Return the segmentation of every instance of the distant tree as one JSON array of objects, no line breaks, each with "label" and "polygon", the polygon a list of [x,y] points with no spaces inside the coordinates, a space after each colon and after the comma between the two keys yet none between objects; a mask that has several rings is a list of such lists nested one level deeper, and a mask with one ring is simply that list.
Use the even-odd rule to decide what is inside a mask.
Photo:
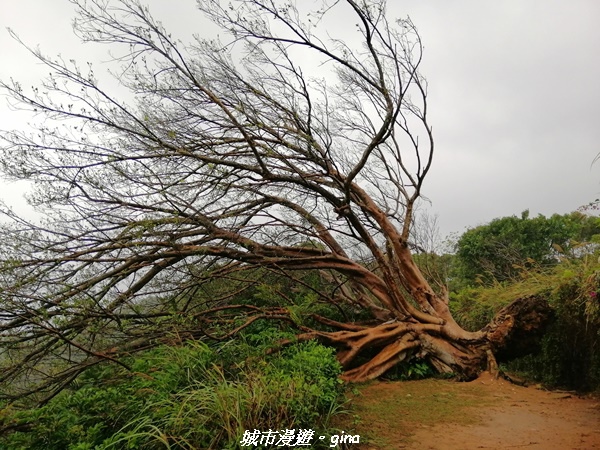
[{"label": "distant tree", "polygon": [[480,282],[503,281],[515,277],[526,267],[555,264],[561,256],[571,255],[583,242],[590,241],[594,235],[600,234],[600,222],[598,218],[584,215],[578,212],[562,215],[555,214],[548,218],[542,215],[530,219],[528,211],[524,211],[520,217],[512,216],[495,219],[488,224],[470,229],[461,236],[456,245],[456,253],[461,276],[470,282]]},{"label": "distant tree", "polygon": [[448,238],[444,241],[441,237],[437,221],[439,217],[430,215],[427,213],[416,214],[411,233],[410,245],[413,252],[413,259],[428,282],[434,290],[442,295],[446,295],[449,285],[453,263],[455,257],[453,250],[453,241]]},{"label": "distant tree", "polygon": [[[5,178],[30,181],[37,188],[30,201],[45,218],[37,224],[5,210],[0,259],[0,379],[5,398],[37,393],[51,396],[90,366],[108,360],[122,364],[121,356],[173,339],[228,338],[258,320],[284,320],[298,327],[298,340],[318,339],[337,348],[346,381],[369,380],[418,354],[439,371],[472,378],[494,361],[493,353],[508,343],[510,326],[495,324],[475,333],[462,329],[451,316],[447,297],[432,289],[412,258],[409,239],[415,207],[432,164],[434,141],[428,118],[427,84],[419,72],[423,45],[415,27],[409,19],[388,23],[384,1],[279,2],[274,0],[198,1],[198,8],[221,28],[223,41],[198,38],[189,46],[175,40],[139,1],[72,0],[78,11],[74,30],[86,41],[109,44],[121,66],[114,92],[97,80],[94,70],[31,50],[52,76],[31,92],[16,81],[1,84],[16,106],[46,117],[47,121],[33,133],[4,132],[1,165]],[[267,291],[280,299],[274,306],[238,302],[244,283],[255,286],[258,269],[284,275],[339,311],[360,311],[366,322],[311,314],[312,326],[293,313],[293,288]],[[318,291],[294,274],[304,271],[321,272],[334,289]],[[342,16],[349,22],[340,36],[327,25]],[[322,79],[310,72],[316,65],[328,75]]]}]

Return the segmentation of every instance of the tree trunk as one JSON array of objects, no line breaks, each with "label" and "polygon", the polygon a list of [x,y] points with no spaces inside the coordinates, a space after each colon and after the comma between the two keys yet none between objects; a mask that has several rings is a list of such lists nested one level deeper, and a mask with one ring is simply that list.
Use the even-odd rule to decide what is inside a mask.
[{"label": "tree trunk", "polygon": [[[540,297],[532,296],[518,299],[499,311],[491,322],[479,332],[473,333],[468,337],[454,337],[456,325],[419,323],[413,319],[404,321],[394,320],[374,326],[347,325],[316,316],[315,319],[342,330],[333,332],[310,331],[300,336],[301,340],[316,338],[339,349],[338,358],[345,370],[343,377],[346,381],[359,382],[376,378],[397,364],[415,357],[428,361],[438,372],[452,374],[463,380],[475,379],[484,370],[497,370],[497,361],[503,362],[534,352],[538,347],[545,328],[552,317],[552,311],[547,301]],[[356,362],[359,355],[368,357],[368,361],[361,364]]]}]

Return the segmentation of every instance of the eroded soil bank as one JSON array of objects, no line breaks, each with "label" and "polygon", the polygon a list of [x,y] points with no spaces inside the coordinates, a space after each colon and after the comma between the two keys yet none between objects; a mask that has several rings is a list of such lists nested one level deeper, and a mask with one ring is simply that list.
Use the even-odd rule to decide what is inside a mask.
[{"label": "eroded soil bank", "polygon": [[429,380],[405,382],[377,382],[358,390],[353,402],[358,416],[348,420],[347,427],[353,421],[353,429],[362,435],[360,449],[453,450],[494,449],[558,450],[581,449],[600,449],[600,398],[591,396],[581,397],[574,393],[544,390],[537,387],[520,387],[503,380],[495,380],[487,374],[470,383],[459,383],[442,380]]}]

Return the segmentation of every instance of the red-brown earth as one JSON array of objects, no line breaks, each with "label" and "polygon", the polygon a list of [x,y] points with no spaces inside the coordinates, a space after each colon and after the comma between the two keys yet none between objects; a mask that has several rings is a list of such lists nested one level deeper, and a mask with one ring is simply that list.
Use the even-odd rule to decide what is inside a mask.
[{"label": "red-brown earth", "polygon": [[521,387],[501,379],[497,380],[487,374],[472,382],[464,383],[436,379],[402,382],[376,382],[355,390],[352,401],[354,416],[345,418],[343,426],[353,434],[361,434],[361,444],[352,448],[375,450],[386,449],[430,450],[512,449],[541,450],[600,449],[600,396],[582,396],[573,392],[544,390],[539,386]]}]

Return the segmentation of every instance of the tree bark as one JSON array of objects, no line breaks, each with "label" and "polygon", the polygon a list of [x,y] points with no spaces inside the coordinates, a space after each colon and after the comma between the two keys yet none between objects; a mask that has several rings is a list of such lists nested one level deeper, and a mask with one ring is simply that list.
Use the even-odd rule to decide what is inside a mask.
[{"label": "tree bark", "polygon": [[[463,337],[456,337],[456,329],[458,325],[454,322],[442,324],[428,324],[418,323],[413,319],[402,321],[393,320],[376,326],[348,329],[330,332],[312,331],[302,334],[300,340],[315,338],[338,348],[338,358],[345,370],[343,379],[350,382],[360,382],[376,378],[397,364],[415,357],[428,361],[440,373],[453,374],[462,380],[472,380],[485,370],[497,371],[497,362],[504,362],[533,352],[538,349],[543,332],[553,316],[551,307],[545,299],[535,296],[517,299],[499,311],[491,322],[478,333],[465,332]],[[358,356],[369,356],[368,361],[361,364],[356,363]],[[341,328],[343,324],[337,324],[331,320],[326,323]]]}]

